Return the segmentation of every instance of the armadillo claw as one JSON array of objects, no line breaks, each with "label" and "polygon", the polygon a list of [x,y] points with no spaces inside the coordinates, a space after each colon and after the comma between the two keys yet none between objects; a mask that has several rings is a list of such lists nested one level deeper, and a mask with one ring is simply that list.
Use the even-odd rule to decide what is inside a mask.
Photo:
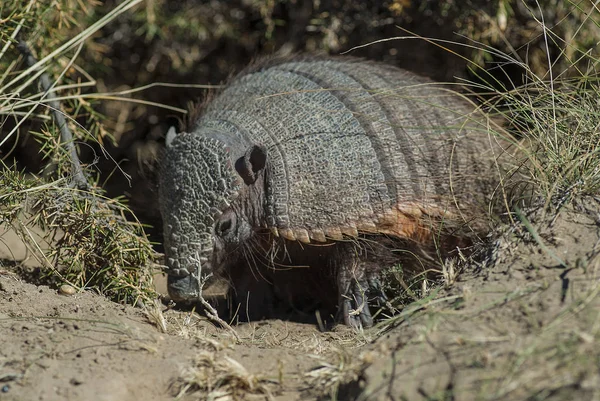
[{"label": "armadillo claw", "polygon": [[355,329],[368,328],[373,325],[373,321],[367,303],[359,309],[354,309],[352,304],[353,302],[349,300],[345,300],[343,303],[342,308],[344,316],[344,323],[349,326]]},{"label": "armadillo claw", "polygon": [[341,301],[340,310],[343,314],[343,319],[345,324],[356,329],[367,328],[371,327],[373,324],[373,320],[368,303],[368,298],[365,297],[365,289],[356,281],[354,280],[348,292],[343,296]]}]

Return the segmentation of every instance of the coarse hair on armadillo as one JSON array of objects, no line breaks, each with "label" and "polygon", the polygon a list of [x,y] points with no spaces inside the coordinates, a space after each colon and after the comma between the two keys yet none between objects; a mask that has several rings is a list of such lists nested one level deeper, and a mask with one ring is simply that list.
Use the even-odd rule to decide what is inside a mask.
[{"label": "coarse hair on armadillo", "polygon": [[257,57],[250,61],[246,67],[239,71],[233,71],[229,72],[224,80],[214,87],[209,88],[204,91],[200,99],[188,102],[185,118],[179,120],[179,129],[183,132],[191,132],[204,113],[206,109],[216,97],[236,79],[243,76],[261,71],[284,63],[311,62],[320,62],[328,60],[347,63],[368,64],[392,71],[397,71],[396,67],[361,58],[352,56],[331,56],[324,54],[291,54],[289,55],[272,55]]},{"label": "coarse hair on armadillo", "polygon": [[[404,70],[350,58],[270,58],[253,64],[195,109],[184,132],[171,141],[161,178],[162,186],[161,210],[165,224],[165,247],[172,276],[186,275],[199,262],[211,265],[211,273],[229,276],[233,282],[248,281],[240,275],[270,275],[284,267],[298,275],[304,265],[313,267],[311,272],[335,276],[339,297],[356,294],[357,288],[371,288],[379,271],[402,258],[406,250],[431,261],[440,260],[455,248],[467,245],[488,226],[485,215],[498,181],[497,161],[505,144],[487,135],[488,118],[450,89]],[[224,220],[228,227],[234,223],[246,224],[226,246],[211,248],[211,244],[219,243]]]}]

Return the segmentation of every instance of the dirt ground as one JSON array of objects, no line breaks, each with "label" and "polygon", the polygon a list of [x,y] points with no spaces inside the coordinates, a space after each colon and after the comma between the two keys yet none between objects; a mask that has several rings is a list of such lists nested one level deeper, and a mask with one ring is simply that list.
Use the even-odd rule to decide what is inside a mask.
[{"label": "dirt ground", "polygon": [[295,400],[331,399],[356,400],[600,400],[600,304],[598,279],[600,272],[600,200],[586,199],[552,213],[538,211],[527,214],[528,222],[503,229],[484,262],[465,266],[454,285],[431,292],[430,296],[406,306],[400,315],[360,334],[340,325],[330,332],[321,332],[314,326],[282,321],[260,321],[235,327],[241,341],[194,313],[169,309],[161,304],[143,309],[117,304],[89,291],[65,296],[56,289],[28,282],[19,265],[26,256],[17,239],[1,234],[4,262],[0,270],[0,400],[134,400],[203,399],[219,400],[256,399]]}]

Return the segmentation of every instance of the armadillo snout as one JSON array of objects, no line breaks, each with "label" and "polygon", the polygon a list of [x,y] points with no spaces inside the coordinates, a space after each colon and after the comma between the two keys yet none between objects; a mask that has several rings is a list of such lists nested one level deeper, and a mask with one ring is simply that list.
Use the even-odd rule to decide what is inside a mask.
[{"label": "armadillo snout", "polygon": [[198,300],[200,296],[200,290],[198,280],[194,275],[191,274],[186,276],[177,276],[169,275],[167,280],[169,297],[174,301],[191,301]]},{"label": "armadillo snout", "polygon": [[166,272],[168,276],[168,292],[172,300],[177,301],[191,301],[198,300],[201,294],[200,279],[202,271],[210,271],[210,267],[206,263],[207,259],[198,257],[192,258],[181,256],[177,250],[172,249],[171,257],[167,257],[166,262]]},{"label": "armadillo snout", "polygon": [[167,285],[170,298],[177,302],[181,302],[185,301],[190,302],[198,301],[206,288],[216,281],[212,274],[214,264],[210,262],[207,256],[201,256],[197,253],[185,256],[178,252],[181,248],[171,248],[171,256],[166,258],[166,267],[165,271],[168,276]]},{"label": "armadillo snout", "polygon": [[200,294],[199,284],[197,278],[200,269],[193,265],[189,264],[182,264],[178,258],[169,257],[166,261],[167,263],[167,267],[166,272],[168,276],[168,292],[172,300],[177,301],[191,301],[198,298]]}]

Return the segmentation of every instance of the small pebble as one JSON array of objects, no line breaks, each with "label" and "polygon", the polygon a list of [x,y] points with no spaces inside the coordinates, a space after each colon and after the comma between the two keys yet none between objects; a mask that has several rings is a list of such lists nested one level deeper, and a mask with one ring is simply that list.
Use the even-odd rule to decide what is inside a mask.
[{"label": "small pebble", "polygon": [[71,378],[70,383],[71,384],[75,386],[81,385],[83,382],[84,381],[79,378],[77,378],[73,377],[75,378]]},{"label": "small pebble", "polygon": [[72,286],[68,284],[64,284],[59,288],[59,292],[61,295],[65,295],[68,296],[73,295],[76,293],[76,289]]}]

